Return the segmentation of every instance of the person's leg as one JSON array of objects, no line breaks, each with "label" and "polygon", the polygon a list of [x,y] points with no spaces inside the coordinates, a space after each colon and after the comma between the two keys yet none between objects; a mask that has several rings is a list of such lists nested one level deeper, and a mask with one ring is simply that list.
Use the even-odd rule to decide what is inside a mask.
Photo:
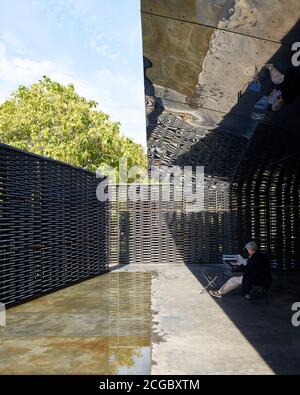
[{"label": "person's leg", "polygon": [[242,295],[245,296],[250,294],[252,281],[251,276],[249,274],[245,273],[243,277],[242,286]]},{"label": "person's leg", "polygon": [[219,290],[213,291],[209,291],[210,295],[217,298],[221,298],[226,294],[237,288],[241,286],[243,281],[243,276],[237,276],[230,278]]},{"label": "person's leg", "polygon": [[237,276],[230,278],[219,290],[220,295],[222,296],[241,286],[243,281],[243,276]]}]

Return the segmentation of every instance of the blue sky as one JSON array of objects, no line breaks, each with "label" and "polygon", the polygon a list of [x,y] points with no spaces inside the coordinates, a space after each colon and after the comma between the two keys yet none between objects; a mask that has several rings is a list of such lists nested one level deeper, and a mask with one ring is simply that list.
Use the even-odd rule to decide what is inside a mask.
[{"label": "blue sky", "polygon": [[73,83],[81,95],[98,101],[100,109],[110,114],[112,120],[120,121],[122,133],[145,146],[146,142],[142,52],[140,0],[1,0],[0,29],[0,102],[4,101],[20,84],[29,85],[46,75],[61,83]]}]

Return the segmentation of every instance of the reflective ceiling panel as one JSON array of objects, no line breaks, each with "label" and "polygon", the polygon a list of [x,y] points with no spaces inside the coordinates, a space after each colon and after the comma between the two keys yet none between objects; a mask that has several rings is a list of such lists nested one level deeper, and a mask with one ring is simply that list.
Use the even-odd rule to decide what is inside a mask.
[{"label": "reflective ceiling panel", "polygon": [[299,26],[291,34],[291,27],[295,25],[299,22],[300,14],[300,2],[293,0],[183,0],[142,0],[142,12],[154,14],[176,19],[218,28],[227,30],[268,40],[290,44],[299,38],[300,30]]}]

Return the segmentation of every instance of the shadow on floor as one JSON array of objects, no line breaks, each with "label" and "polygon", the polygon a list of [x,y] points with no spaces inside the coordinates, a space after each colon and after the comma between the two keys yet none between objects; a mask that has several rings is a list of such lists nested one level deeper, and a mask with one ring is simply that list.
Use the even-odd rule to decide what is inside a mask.
[{"label": "shadow on floor", "polygon": [[[223,311],[276,374],[284,375],[300,373],[300,328],[294,328],[291,322],[292,316],[292,305],[296,302],[300,302],[300,291],[299,287],[300,277],[300,273],[274,273],[273,278],[273,287],[267,295],[255,294],[253,301],[247,301],[242,298],[239,289],[226,296],[221,300],[214,300]],[[190,264],[189,269],[202,285],[207,285],[198,266],[194,267]]]}]

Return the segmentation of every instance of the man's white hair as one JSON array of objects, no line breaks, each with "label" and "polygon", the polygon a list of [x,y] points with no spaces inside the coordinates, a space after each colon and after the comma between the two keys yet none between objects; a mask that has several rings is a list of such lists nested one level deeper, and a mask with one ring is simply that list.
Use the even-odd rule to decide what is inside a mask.
[{"label": "man's white hair", "polygon": [[258,245],[253,241],[252,241],[248,243],[247,243],[245,247],[247,249],[251,249],[255,251],[259,250],[258,249]]}]

